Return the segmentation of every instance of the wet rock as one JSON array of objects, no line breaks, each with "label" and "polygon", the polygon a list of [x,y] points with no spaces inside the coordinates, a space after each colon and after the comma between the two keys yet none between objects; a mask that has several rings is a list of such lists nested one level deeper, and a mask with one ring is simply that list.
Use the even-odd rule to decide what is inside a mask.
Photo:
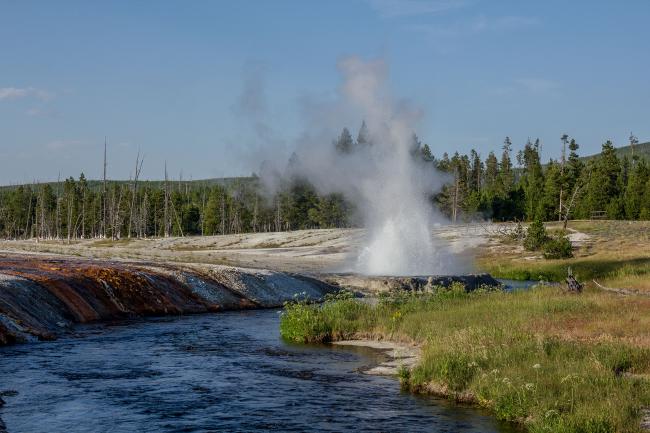
[{"label": "wet rock", "polygon": [[338,288],[313,278],[288,273],[215,265],[150,263],[140,262],[115,262],[73,258],[56,258],[40,256],[0,256],[0,346],[19,342],[52,339],[71,328],[73,324],[143,316],[191,314],[225,310],[277,307],[299,294],[312,299],[319,299]]}]

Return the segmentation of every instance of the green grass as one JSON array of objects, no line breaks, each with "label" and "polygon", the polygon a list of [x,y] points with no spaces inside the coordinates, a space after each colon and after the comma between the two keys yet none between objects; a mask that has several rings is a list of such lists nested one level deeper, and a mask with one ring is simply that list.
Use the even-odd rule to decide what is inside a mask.
[{"label": "green grass", "polygon": [[580,281],[588,281],[592,279],[599,279],[620,278],[625,276],[650,275],[650,258],[616,259],[592,258],[583,258],[579,259],[555,260],[528,262],[488,260],[481,264],[481,269],[497,278],[503,278],[517,280],[563,281],[567,274],[567,268],[571,267],[574,274]]},{"label": "green grass", "polygon": [[[537,288],[529,291],[513,293],[491,292],[466,294],[461,290],[450,290],[424,295],[399,294],[383,298],[375,307],[350,298],[328,300],[322,306],[305,303],[288,304],[281,319],[281,333],[287,339],[299,342],[319,342],[363,336],[417,342],[423,349],[421,360],[412,371],[399,371],[403,385],[414,392],[436,393],[463,400],[470,400],[490,410],[497,418],[518,423],[531,432],[638,432],[641,408],[650,405],[650,386],[641,376],[650,372],[650,319],[650,303],[596,292],[589,292],[580,296],[568,295],[551,288]],[[636,324],[635,328],[627,326],[628,320]]]},{"label": "green grass", "polygon": [[[543,259],[541,253],[533,253],[519,249],[513,248],[511,239],[494,239],[498,245],[482,252],[477,259],[477,265],[481,271],[491,273],[494,277],[522,280],[564,281],[569,266],[578,280],[587,283],[594,279],[609,287],[622,288],[650,292],[650,222],[640,221],[570,221],[569,228],[589,235],[589,239],[573,251],[574,257],[570,259]],[[545,223],[548,233],[560,230],[559,222]]]}]

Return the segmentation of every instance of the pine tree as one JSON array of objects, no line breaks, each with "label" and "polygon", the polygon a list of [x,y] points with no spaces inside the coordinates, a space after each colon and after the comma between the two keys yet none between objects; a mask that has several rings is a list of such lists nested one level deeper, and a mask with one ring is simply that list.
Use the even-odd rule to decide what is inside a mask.
[{"label": "pine tree", "polygon": [[482,187],[483,169],[483,164],[481,160],[480,156],[473,148],[470,153],[471,167],[471,171],[469,185],[470,189],[474,192],[480,193]]},{"label": "pine tree", "polygon": [[544,174],[545,180],[542,194],[538,209],[539,217],[547,221],[558,219],[559,211],[559,194],[562,183],[562,179],[561,164],[553,160],[550,160]]},{"label": "pine tree", "polygon": [[502,156],[499,166],[499,175],[500,185],[499,196],[503,198],[507,197],[509,193],[513,190],[514,184],[514,173],[513,173],[511,157],[512,145],[510,138],[506,137],[504,141]]},{"label": "pine tree", "polygon": [[422,145],[418,137],[415,133],[412,133],[410,140],[409,147],[409,151],[412,156],[421,155],[421,147]]},{"label": "pine tree", "polygon": [[641,209],[639,218],[643,220],[650,220],[650,178],[646,183],[641,203]]},{"label": "pine tree", "polygon": [[335,145],[338,152],[342,154],[349,154],[353,151],[353,147],[354,143],[351,135],[348,129],[344,127]]},{"label": "pine tree", "polygon": [[544,178],[538,150],[539,146],[538,142],[534,146],[529,139],[525,146],[521,157],[523,165],[523,174],[521,179],[521,183],[523,187],[526,199],[525,212],[528,219],[531,220],[535,218],[539,209],[539,204],[543,195],[544,183]]},{"label": "pine tree", "polygon": [[366,124],[365,120],[363,120],[360,128],[358,134],[357,138],[356,145],[360,147],[371,145],[372,145],[372,141],[371,140],[369,131]]},{"label": "pine tree", "polygon": [[632,168],[625,187],[624,199],[625,215],[626,219],[638,219],[642,211],[643,202],[646,184],[647,184],[650,177],[650,172],[646,164],[645,160],[641,159]]},{"label": "pine tree", "polygon": [[444,152],[442,158],[438,161],[437,166],[438,169],[443,172],[449,172],[451,167],[451,163],[447,152]]},{"label": "pine tree", "polygon": [[493,151],[488,154],[485,164],[485,188],[488,195],[493,196],[497,194],[498,188],[499,170],[499,166],[498,161]]},{"label": "pine tree", "polygon": [[420,152],[422,160],[426,162],[433,162],[434,158],[432,153],[428,144],[424,144],[422,147]]},{"label": "pine tree", "polygon": [[613,144],[609,140],[602,145],[602,150],[598,158],[596,158],[590,168],[591,175],[590,176],[585,199],[587,209],[590,214],[596,211],[606,211],[609,218],[615,219],[622,216],[622,201],[620,198],[620,187],[619,178],[621,174],[621,165],[614,148]]},{"label": "pine tree", "polygon": [[585,164],[581,161],[577,152],[579,146],[575,139],[571,139],[569,146],[570,153],[568,158],[567,171],[566,175],[568,190],[572,191],[581,175]]}]

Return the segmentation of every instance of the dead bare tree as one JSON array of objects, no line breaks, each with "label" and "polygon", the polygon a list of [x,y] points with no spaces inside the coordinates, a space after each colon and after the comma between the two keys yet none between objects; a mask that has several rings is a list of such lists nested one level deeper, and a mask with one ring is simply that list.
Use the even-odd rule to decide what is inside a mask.
[{"label": "dead bare tree", "polygon": [[113,192],[113,196],[114,198],[112,206],[112,231],[111,235],[113,240],[118,240],[120,237],[120,211],[123,195],[123,188],[118,186],[117,189],[119,189],[119,195],[116,202],[115,197],[115,189]]},{"label": "dead bare tree", "polygon": [[142,168],[144,158],[144,154],[141,160],[140,157],[140,152],[138,149],[135,166],[135,172],[132,185],[132,195],[130,209],[128,228],[127,237],[131,238],[133,219],[134,221],[134,212],[137,212],[136,206],[136,202],[138,181]]},{"label": "dead bare tree", "polygon": [[74,192],[72,191],[68,194],[67,209],[67,243],[69,244],[71,240],[72,217],[72,212],[74,201]]},{"label": "dead bare tree", "polygon": [[564,134],[560,137],[563,144],[561,158],[561,165],[560,169],[561,175],[560,181],[559,202],[559,210],[560,208],[559,217],[559,221],[562,221],[562,210],[563,206],[564,180],[565,182],[564,174],[566,159],[566,146],[569,140],[568,134]]},{"label": "dead bare tree", "polygon": [[103,171],[103,183],[102,198],[101,203],[102,209],[101,235],[104,239],[106,237],[107,219],[107,139],[105,136],[104,148]]},{"label": "dead bare tree", "polygon": [[201,223],[201,236],[205,236],[205,219],[206,197],[206,189],[205,185],[203,185],[201,191],[201,213],[200,217]]},{"label": "dead bare tree", "polygon": [[457,222],[457,212],[459,200],[459,191],[460,187],[459,182],[459,178],[458,167],[456,167],[454,172],[455,178],[454,193],[453,197],[452,220],[454,224]]},{"label": "dead bare tree", "polygon": [[33,190],[31,187],[29,188],[30,192],[29,198],[28,211],[26,217],[26,223],[23,237],[26,239],[28,238],[29,225],[31,218],[32,203],[33,195]]},{"label": "dead bare tree", "polygon": [[221,229],[221,235],[225,234],[225,227],[226,227],[225,223],[226,215],[225,217],[226,212],[225,207],[225,192],[222,192],[221,203],[221,219],[220,223]]},{"label": "dead bare tree", "polygon": [[571,211],[575,203],[576,198],[579,193],[581,187],[580,185],[576,183],[575,187],[568,205],[564,207],[564,213],[562,216],[562,211],[561,209],[561,214],[563,222],[563,229],[565,230],[567,229],[568,221]]},{"label": "dead bare tree", "polygon": [[142,203],[141,215],[139,227],[139,237],[143,237],[146,238],[147,236],[148,209],[148,195],[146,189],[145,191]]},{"label": "dead bare tree", "polygon": [[56,210],[56,240],[61,239],[61,229],[60,225],[61,221],[60,216],[60,203],[62,199],[61,200],[60,181],[60,172],[59,172],[57,180],[57,187]]},{"label": "dead bare tree", "polygon": [[631,150],[631,157],[632,163],[634,166],[635,160],[635,147],[639,142],[638,138],[631,132],[630,135],[629,139]]},{"label": "dead bare tree", "polygon": [[165,160],[164,177],[164,232],[164,236],[169,238],[170,234],[169,211],[169,191],[168,180],[167,165]]},{"label": "dead bare tree", "polygon": [[174,214],[178,229],[181,237],[184,237],[184,235],[181,222],[179,216],[177,212],[174,204],[172,200],[171,202],[171,206],[173,214]]}]

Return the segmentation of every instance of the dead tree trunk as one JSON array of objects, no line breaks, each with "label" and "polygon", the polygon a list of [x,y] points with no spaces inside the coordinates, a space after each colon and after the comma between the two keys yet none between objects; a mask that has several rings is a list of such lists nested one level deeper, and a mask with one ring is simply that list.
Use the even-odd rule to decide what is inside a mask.
[{"label": "dead tree trunk", "polygon": [[103,169],[103,180],[102,197],[101,204],[102,208],[101,227],[100,229],[102,238],[106,238],[107,222],[107,140],[105,136],[104,150]]},{"label": "dead tree trunk", "polygon": [[129,220],[127,236],[129,238],[131,238],[132,228],[133,221],[135,217],[134,215],[137,211],[136,206],[135,208],[136,203],[137,189],[138,181],[141,170],[144,157],[140,161],[140,154],[139,150],[136,159],[134,179],[132,185],[132,196],[130,208]]},{"label": "dead tree trunk", "polygon": [[170,234],[169,213],[169,191],[168,182],[167,165],[165,160],[164,179],[165,179],[164,184],[164,236],[169,238]]},{"label": "dead tree trunk", "polygon": [[[580,186],[576,184],[568,206],[566,206],[565,211],[563,217],[563,229],[565,230],[567,229],[568,221],[573,205],[574,207],[576,197],[579,192],[580,188]],[[560,208],[560,213],[562,217],[562,211]]]}]

